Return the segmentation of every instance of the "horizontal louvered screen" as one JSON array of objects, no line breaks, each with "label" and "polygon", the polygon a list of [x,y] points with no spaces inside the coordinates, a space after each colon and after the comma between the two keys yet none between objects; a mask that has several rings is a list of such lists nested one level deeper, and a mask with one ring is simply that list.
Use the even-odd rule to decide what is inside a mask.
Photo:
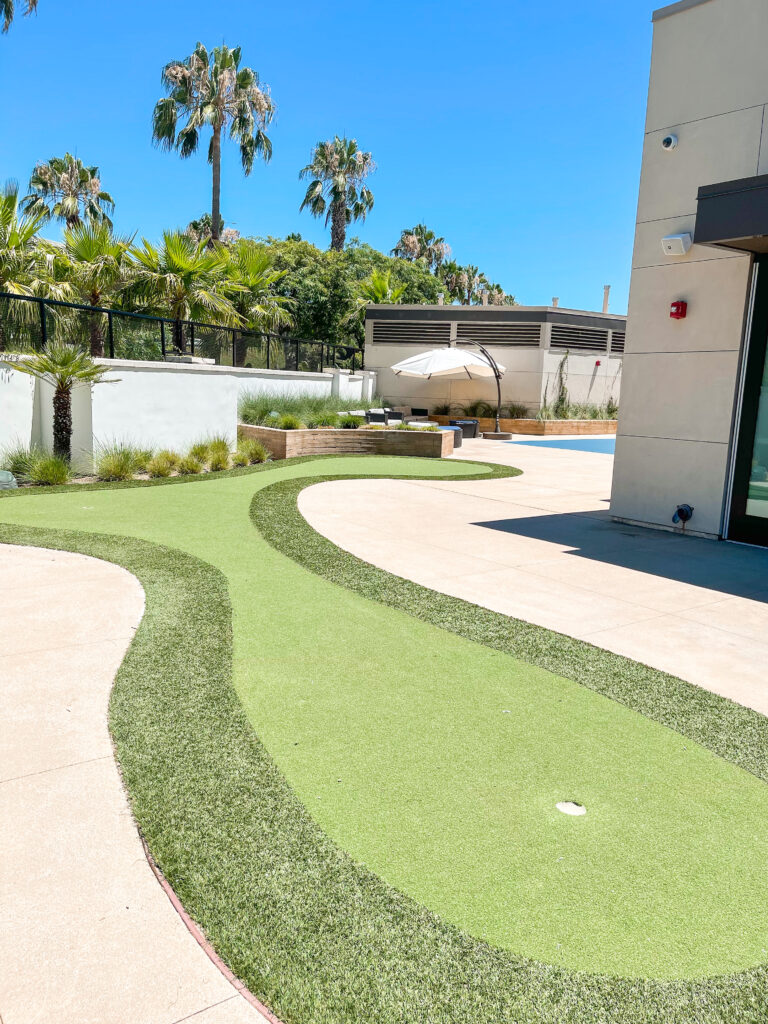
[{"label": "horizontal louvered screen", "polygon": [[614,331],[612,335],[611,344],[611,352],[618,353],[623,353],[625,345],[625,332]]},{"label": "horizontal louvered screen", "polygon": [[429,322],[391,321],[373,321],[373,342],[398,344],[415,343],[430,345],[448,344],[450,337],[450,322]]},{"label": "horizontal louvered screen", "polygon": [[457,341],[468,340],[476,341],[486,345],[509,345],[538,347],[540,343],[541,331],[541,324],[520,324],[502,323],[498,324],[484,323],[472,324],[460,322],[457,326]]},{"label": "horizontal louvered screen", "polygon": [[562,325],[552,325],[550,348],[554,350],[568,350],[575,351],[579,350],[606,351],[608,342],[608,330]]}]

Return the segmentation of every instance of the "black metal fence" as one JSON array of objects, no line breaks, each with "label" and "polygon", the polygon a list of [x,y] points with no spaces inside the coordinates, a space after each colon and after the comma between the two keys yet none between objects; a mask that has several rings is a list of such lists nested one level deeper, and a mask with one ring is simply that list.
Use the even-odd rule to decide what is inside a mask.
[{"label": "black metal fence", "polygon": [[0,292],[0,351],[43,350],[50,341],[55,340],[79,345],[104,358],[159,361],[175,356],[194,356],[212,360],[219,365],[312,372],[320,372],[325,366],[356,371],[364,366],[362,350],[354,346],[313,339],[300,339],[277,333],[255,332],[197,322],[177,320],[118,310]]}]

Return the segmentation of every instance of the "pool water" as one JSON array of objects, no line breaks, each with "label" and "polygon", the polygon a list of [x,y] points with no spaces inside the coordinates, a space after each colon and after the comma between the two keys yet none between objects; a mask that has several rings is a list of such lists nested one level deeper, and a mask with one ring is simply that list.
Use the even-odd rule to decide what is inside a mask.
[{"label": "pool water", "polygon": [[538,440],[512,441],[508,443],[530,446],[562,449],[610,454],[615,454],[615,437],[586,437],[561,438]]}]

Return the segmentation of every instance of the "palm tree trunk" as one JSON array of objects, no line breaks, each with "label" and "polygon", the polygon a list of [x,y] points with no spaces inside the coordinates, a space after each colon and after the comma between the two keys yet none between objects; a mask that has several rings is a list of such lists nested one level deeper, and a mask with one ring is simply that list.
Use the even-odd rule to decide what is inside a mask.
[{"label": "palm tree trunk", "polygon": [[54,453],[69,461],[71,456],[72,417],[71,412],[71,388],[57,388],[54,394],[53,403],[54,416],[53,421],[53,441]]},{"label": "palm tree trunk", "polygon": [[221,233],[220,222],[221,159],[221,123],[213,125],[213,134],[211,150],[212,166],[212,241],[218,241]]},{"label": "palm tree trunk", "polygon": [[90,353],[93,358],[103,358],[104,354],[104,341],[102,329],[99,320],[102,314],[90,314],[89,334],[90,336]]},{"label": "palm tree trunk", "polygon": [[345,200],[337,200],[332,207],[331,232],[331,250],[340,251],[344,249],[346,230],[346,204]]}]

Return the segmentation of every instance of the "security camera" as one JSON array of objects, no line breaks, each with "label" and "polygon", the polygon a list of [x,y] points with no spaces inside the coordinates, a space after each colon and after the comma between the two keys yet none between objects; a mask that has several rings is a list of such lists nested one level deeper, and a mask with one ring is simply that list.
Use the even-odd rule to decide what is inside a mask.
[{"label": "security camera", "polygon": [[677,135],[673,134],[669,134],[662,139],[662,148],[666,151],[670,151],[676,148],[678,144],[678,139]]}]

